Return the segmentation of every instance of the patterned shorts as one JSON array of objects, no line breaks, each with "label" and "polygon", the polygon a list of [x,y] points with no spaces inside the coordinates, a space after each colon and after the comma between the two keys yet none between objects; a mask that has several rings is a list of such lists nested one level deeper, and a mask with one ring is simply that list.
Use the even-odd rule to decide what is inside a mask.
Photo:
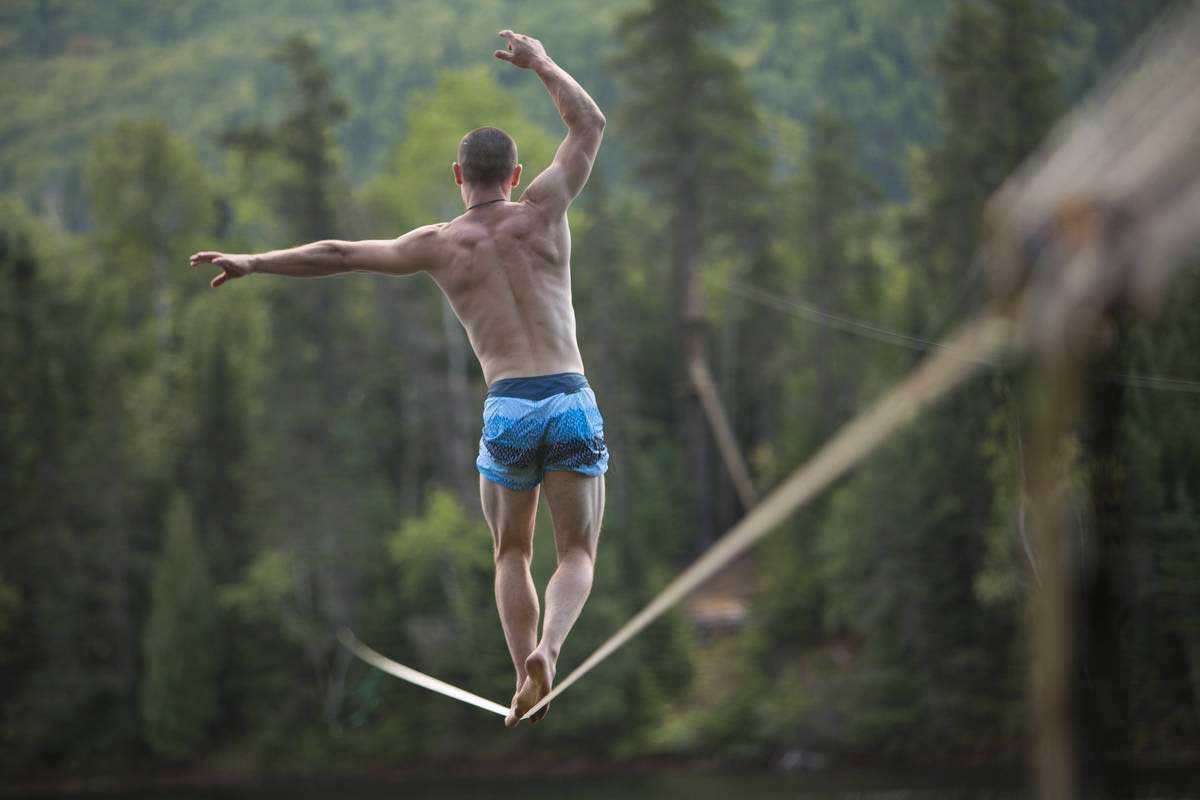
[{"label": "patterned shorts", "polygon": [[559,374],[498,380],[490,387],[483,411],[483,428],[476,465],[480,474],[494,482],[517,491],[529,490],[540,483],[546,470],[571,471],[591,476],[603,475],[607,471],[608,451],[604,441],[603,420],[598,409],[595,396],[583,375],[578,373]]}]

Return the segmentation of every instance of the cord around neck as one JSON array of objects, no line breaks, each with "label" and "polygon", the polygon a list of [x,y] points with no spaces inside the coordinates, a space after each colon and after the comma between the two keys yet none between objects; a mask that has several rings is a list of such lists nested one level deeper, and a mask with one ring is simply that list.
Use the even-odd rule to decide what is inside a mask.
[{"label": "cord around neck", "polygon": [[494,203],[499,202],[506,201],[508,198],[503,197],[485,201],[471,205],[465,210],[469,211],[475,208]]}]

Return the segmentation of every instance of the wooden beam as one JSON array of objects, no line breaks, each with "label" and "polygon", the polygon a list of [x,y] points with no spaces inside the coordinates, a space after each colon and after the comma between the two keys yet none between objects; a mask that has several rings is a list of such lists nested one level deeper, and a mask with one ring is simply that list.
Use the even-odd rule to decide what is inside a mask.
[{"label": "wooden beam", "polygon": [[757,502],[758,497],[745,460],[723,407],[715,380],[706,362],[701,355],[695,354],[689,359],[688,372],[691,383],[699,398],[722,459],[744,511],[749,511]]}]

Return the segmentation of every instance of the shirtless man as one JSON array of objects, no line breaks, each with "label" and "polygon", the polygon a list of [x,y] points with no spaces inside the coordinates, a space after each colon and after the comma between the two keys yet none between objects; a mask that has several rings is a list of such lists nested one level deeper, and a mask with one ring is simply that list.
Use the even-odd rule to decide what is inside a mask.
[{"label": "shirtless man", "polygon": [[[451,168],[467,210],[452,221],[419,227],[393,240],[325,241],[259,254],[195,253],[191,265],[210,263],[223,271],[210,282],[213,287],[255,273],[314,278],[349,272],[370,272],[401,276],[426,271],[440,287],[463,325],[489,385],[477,462],[482,508],[494,538],[495,597],[516,674],[516,690],[505,725],[512,728],[551,689],[560,650],[589,593],[604,506],[608,454],[594,394],[585,379],[571,298],[568,207],[585,185],[601,142],[606,119],[592,98],[548,56],[538,39],[504,30],[507,49],[494,52],[497,58],[539,75],[569,129],[552,162],[514,202],[509,198],[521,175],[514,141],[495,127],[473,130],[459,142],[458,159]],[[539,603],[529,568],[539,488],[545,491],[553,522],[558,565],[545,591],[546,614],[538,642]],[[548,706],[530,718],[538,722]]]}]

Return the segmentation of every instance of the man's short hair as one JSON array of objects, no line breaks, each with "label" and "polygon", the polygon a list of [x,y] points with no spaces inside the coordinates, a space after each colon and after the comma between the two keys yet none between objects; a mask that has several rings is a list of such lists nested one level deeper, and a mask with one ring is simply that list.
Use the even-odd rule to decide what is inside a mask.
[{"label": "man's short hair", "polygon": [[508,181],[517,164],[517,149],[514,140],[505,131],[492,127],[481,127],[468,133],[461,141],[458,150],[458,160],[465,183],[487,186],[500,184]]}]

